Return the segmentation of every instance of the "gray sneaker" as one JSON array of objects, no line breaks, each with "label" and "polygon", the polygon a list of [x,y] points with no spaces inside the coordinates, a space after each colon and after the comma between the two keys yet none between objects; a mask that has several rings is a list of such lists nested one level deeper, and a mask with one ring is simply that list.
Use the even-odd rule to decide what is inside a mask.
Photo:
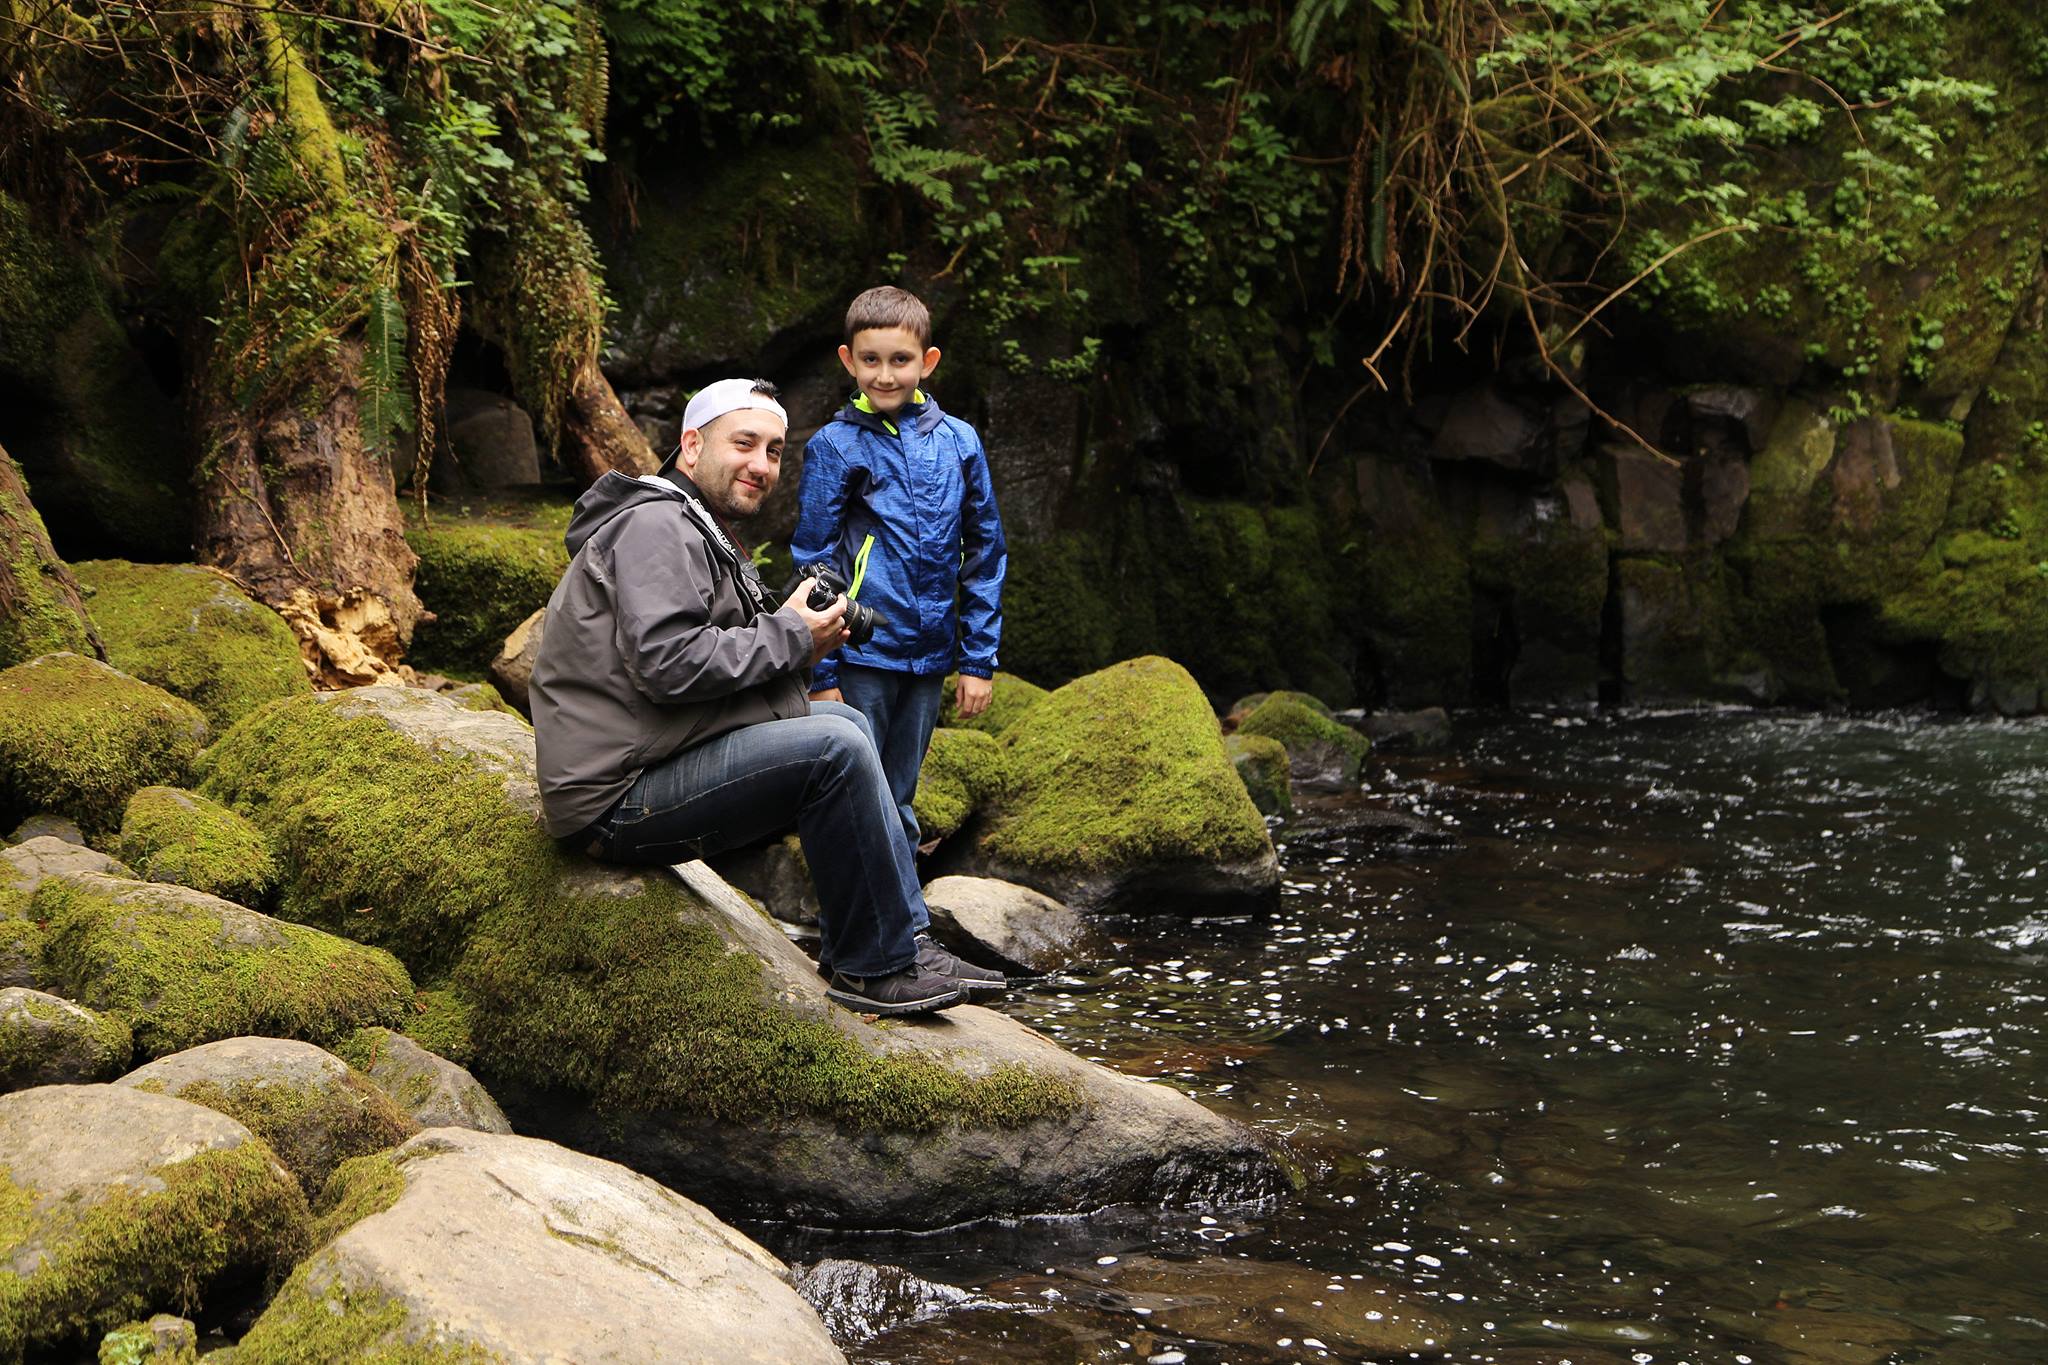
[{"label": "gray sneaker", "polygon": [[1007,992],[1009,983],[1003,974],[964,961],[940,946],[929,933],[917,934],[914,941],[917,951],[916,964],[919,969],[950,979],[970,998]]},{"label": "gray sneaker", "polygon": [[829,998],[859,1013],[888,1017],[917,1014],[942,1010],[961,1003],[967,997],[954,980],[927,970],[920,962],[888,976],[862,977],[833,972],[826,991]]}]

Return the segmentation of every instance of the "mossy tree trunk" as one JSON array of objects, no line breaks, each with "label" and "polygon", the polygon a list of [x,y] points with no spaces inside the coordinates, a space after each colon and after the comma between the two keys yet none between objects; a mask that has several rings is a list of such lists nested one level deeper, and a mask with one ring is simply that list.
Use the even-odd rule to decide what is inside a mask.
[{"label": "mossy tree trunk", "polygon": [[610,469],[629,474],[653,473],[661,463],[644,433],[631,419],[598,365],[595,355],[588,356],[577,368],[564,408],[559,459],[587,486]]},{"label": "mossy tree trunk", "polygon": [[0,667],[8,667],[38,655],[67,650],[105,660],[105,649],[83,605],[75,579],[53,549],[17,466],[4,449],[0,449]]}]

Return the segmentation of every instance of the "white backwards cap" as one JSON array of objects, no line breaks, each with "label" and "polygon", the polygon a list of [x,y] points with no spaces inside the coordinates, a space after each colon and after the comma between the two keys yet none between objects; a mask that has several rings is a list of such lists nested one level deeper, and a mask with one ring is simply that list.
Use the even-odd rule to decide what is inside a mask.
[{"label": "white backwards cap", "polygon": [[787,425],[787,414],[784,408],[774,397],[752,391],[756,380],[748,378],[729,378],[713,382],[697,392],[688,402],[682,424],[683,429],[702,429],[717,418],[734,411],[744,409],[758,409],[774,413]]}]

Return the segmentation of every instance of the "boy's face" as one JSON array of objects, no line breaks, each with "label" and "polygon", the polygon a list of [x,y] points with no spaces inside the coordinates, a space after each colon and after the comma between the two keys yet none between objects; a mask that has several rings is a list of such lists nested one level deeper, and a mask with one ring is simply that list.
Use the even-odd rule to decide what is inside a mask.
[{"label": "boy's face", "polygon": [[865,329],[856,333],[851,344],[839,346],[838,353],[843,365],[876,411],[884,415],[893,414],[907,402],[920,383],[936,369],[941,353],[936,347],[925,347],[910,329],[899,327]]}]

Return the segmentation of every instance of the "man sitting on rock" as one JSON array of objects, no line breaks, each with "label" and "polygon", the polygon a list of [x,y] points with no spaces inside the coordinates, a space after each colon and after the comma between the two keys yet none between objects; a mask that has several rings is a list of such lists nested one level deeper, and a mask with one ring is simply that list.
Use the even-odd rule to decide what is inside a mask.
[{"label": "man sitting on rock", "polygon": [[808,581],[778,607],[727,522],[757,511],[777,481],[788,421],[773,384],[729,378],[706,386],[687,405],[679,450],[657,475],[605,474],[579,499],[565,538],[573,560],[550,600],[530,691],[546,830],[570,847],[614,863],[669,865],[760,841],[795,823],[815,885],[830,998],[864,1013],[901,1016],[946,1008],[965,999],[968,979],[988,976],[912,935],[922,905],[912,854],[865,722],[850,706],[806,701],[808,667],[846,640],[843,597],[821,611],[810,607]]}]

